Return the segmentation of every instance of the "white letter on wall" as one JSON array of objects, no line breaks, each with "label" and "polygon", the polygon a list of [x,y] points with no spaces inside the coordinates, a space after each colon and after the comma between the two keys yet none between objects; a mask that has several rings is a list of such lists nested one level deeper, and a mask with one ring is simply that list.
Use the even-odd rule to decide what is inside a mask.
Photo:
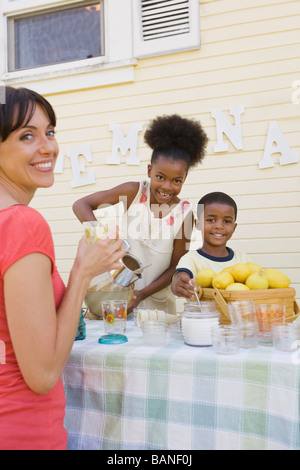
[{"label": "white letter on wall", "polygon": [[300,104],[300,80],[297,80],[292,83],[292,88],[296,90],[292,93],[292,103],[295,104]]},{"label": "white letter on wall", "polygon": [[64,165],[64,155],[63,153],[59,153],[55,166],[54,171],[55,174],[59,174],[63,173]]},{"label": "white letter on wall", "polygon": [[[72,168],[73,178],[71,182],[71,186],[72,188],[91,184],[95,183],[95,178],[93,170],[86,170],[84,163],[79,161],[79,158],[85,158],[88,163],[92,162],[92,156],[91,147],[88,145],[83,146],[72,148],[67,151],[67,155],[70,159]],[[83,173],[86,173],[86,176],[83,176]]]},{"label": "white letter on wall", "polygon": [[112,152],[110,156],[106,160],[106,164],[112,164],[117,165],[121,163],[120,157],[118,153],[119,148],[124,157],[129,149],[130,151],[130,155],[127,159],[126,164],[129,165],[140,165],[140,160],[137,156],[137,152],[138,134],[143,129],[143,125],[139,123],[134,123],[131,127],[127,136],[128,137],[124,137],[120,124],[113,124],[109,126],[109,130],[113,131],[113,137]]},{"label": "white letter on wall", "polygon": [[235,147],[239,150],[243,149],[242,135],[241,122],[241,116],[244,112],[244,106],[236,106],[230,108],[229,112],[235,119],[235,125],[232,125],[221,110],[216,109],[211,112],[212,117],[216,120],[217,134],[217,143],[214,147],[214,151],[215,153],[228,151],[228,144],[223,141],[223,133],[227,135],[227,136]]},{"label": "white letter on wall", "polygon": [[[276,121],[271,121],[269,127],[265,148],[264,153],[263,159],[259,161],[259,168],[262,169],[273,167],[275,165],[274,160],[271,155],[275,153],[281,153],[280,161],[280,165],[285,165],[293,163],[297,163],[299,160],[296,154],[293,154],[278,125]],[[273,144],[277,144],[274,146]]]}]

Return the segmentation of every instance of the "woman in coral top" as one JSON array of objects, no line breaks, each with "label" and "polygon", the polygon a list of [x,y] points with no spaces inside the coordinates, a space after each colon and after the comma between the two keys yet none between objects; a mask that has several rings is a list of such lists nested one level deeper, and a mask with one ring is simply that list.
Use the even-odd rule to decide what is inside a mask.
[{"label": "woman in coral top", "polygon": [[[75,338],[82,305],[90,280],[96,275],[121,266],[119,260],[124,254],[117,232],[91,246],[85,243],[84,238],[80,241],[76,257],[70,273],[67,288],[56,270],[53,241],[48,224],[38,212],[28,207],[37,189],[50,187],[54,181],[54,168],[58,153],[58,147],[54,132],[56,120],[52,107],[43,97],[30,90],[7,87],[5,91],[5,104],[0,104],[0,346],[0,450],[65,450],[67,445],[67,436],[63,425],[64,417],[65,399],[61,376]],[[116,242],[111,243],[111,236]]]}]

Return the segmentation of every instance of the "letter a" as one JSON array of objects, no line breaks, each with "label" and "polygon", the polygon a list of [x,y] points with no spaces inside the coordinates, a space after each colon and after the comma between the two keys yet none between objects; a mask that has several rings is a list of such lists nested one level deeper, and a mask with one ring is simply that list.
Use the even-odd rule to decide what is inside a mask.
[{"label": "letter a", "polygon": [[[296,154],[293,154],[277,123],[277,122],[271,120],[269,127],[263,158],[259,162],[259,168],[262,169],[274,167],[275,163],[271,155],[275,153],[281,153],[280,165],[285,165],[293,163],[297,163],[299,160]],[[274,148],[274,143],[276,144]]]}]

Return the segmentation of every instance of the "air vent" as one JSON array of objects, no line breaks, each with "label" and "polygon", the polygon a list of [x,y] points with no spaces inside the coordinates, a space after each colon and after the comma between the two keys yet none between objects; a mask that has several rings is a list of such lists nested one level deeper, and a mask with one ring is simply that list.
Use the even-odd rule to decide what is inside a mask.
[{"label": "air vent", "polygon": [[152,57],[157,55],[161,55],[200,48],[200,0],[132,0],[132,4],[134,45],[134,57],[139,58]]},{"label": "air vent", "polygon": [[148,41],[170,37],[190,33],[190,21],[189,0],[163,0],[159,1],[155,0],[141,0],[141,15],[143,40]]}]

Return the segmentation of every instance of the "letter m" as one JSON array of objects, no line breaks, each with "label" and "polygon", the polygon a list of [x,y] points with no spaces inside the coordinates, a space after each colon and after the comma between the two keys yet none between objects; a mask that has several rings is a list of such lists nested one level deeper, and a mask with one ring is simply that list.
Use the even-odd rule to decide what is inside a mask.
[{"label": "letter m", "polygon": [[143,130],[143,125],[139,123],[134,123],[131,127],[126,137],[124,137],[120,124],[113,124],[109,126],[109,130],[113,132],[113,137],[112,152],[110,156],[106,158],[106,163],[109,164],[117,165],[121,163],[120,157],[117,150],[119,150],[124,157],[130,149],[130,154],[126,162],[127,165],[139,165],[140,161],[137,155],[138,133]]}]

